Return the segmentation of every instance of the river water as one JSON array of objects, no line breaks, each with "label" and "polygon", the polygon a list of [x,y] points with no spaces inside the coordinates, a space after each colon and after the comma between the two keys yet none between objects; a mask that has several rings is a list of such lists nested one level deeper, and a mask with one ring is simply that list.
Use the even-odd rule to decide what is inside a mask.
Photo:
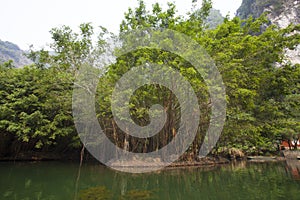
[{"label": "river water", "polygon": [[[243,199],[286,199],[295,200],[300,199],[300,185],[299,168],[289,165],[285,162],[273,163],[258,163],[242,162],[213,167],[207,167],[172,169],[167,169],[157,172],[145,174],[131,174],[118,172],[96,164],[83,164],[78,177],[78,163],[48,162],[0,162],[0,200],[70,200],[74,199],[89,200],[114,199],[119,200],[131,199],[138,200],[158,199],[167,200],[190,200],[207,199],[212,200],[219,199],[223,200],[230,199],[234,200]],[[300,161],[295,160],[296,164],[300,165]]]}]

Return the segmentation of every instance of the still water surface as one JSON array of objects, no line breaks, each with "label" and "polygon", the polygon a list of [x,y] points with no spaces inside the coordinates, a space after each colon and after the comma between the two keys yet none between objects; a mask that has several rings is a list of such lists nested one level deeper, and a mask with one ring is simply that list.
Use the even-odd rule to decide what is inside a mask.
[{"label": "still water surface", "polygon": [[197,168],[169,169],[159,172],[144,174],[130,174],[117,172],[96,164],[84,164],[81,169],[80,181],[76,181],[78,177],[78,163],[63,163],[59,162],[7,163],[4,162],[0,164],[0,200],[65,200],[80,199],[84,200],[119,199],[123,200],[128,199],[141,200],[153,199],[172,200],[225,199],[235,200],[242,199],[288,199],[295,200],[300,199],[300,181],[296,171],[290,167],[284,162],[278,163],[249,163],[243,162],[235,164],[231,164],[209,168]]}]

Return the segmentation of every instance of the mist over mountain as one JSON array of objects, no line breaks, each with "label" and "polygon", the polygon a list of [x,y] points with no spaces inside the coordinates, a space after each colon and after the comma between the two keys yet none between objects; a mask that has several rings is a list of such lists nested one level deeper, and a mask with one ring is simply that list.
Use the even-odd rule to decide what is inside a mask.
[{"label": "mist over mountain", "polygon": [[11,42],[5,41],[0,40],[0,64],[1,64],[10,60],[14,62],[12,63],[14,67],[21,67],[32,63],[25,55],[26,52],[19,48],[18,45],[15,44]]},{"label": "mist over mountain", "polygon": [[224,19],[224,18],[221,13],[220,10],[219,10],[212,8],[210,11],[210,13],[206,20],[206,22],[209,26],[210,29],[214,29],[215,28],[219,25],[223,23]]}]

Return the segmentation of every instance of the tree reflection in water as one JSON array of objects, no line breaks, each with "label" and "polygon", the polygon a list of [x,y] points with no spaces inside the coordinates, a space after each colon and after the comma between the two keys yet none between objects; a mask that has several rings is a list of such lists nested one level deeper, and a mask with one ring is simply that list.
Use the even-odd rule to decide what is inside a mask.
[{"label": "tree reflection in water", "polygon": [[[298,176],[293,176],[295,169],[299,175],[299,161],[285,162],[260,163],[240,162],[220,166],[167,169],[153,173],[143,174],[133,174],[117,172],[96,164],[83,164],[78,189],[78,199],[85,200],[95,199],[96,200],[106,199],[119,200],[132,199],[137,200],[141,199],[148,200],[162,199],[166,200],[181,199],[208,199],[212,200],[219,199],[299,199],[300,183]],[[0,199],[7,200],[14,199],[23,200],[27,199],[56,200],[74,199],[74,191],[78,168],[77,164],[53,162],[43,162],[39,163],[1,163],[0,168]]]}]

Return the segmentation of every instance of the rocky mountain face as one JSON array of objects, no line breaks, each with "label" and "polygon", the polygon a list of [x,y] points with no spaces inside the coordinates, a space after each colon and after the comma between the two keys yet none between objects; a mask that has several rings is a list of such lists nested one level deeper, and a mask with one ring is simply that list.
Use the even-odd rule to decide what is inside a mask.
[{"label": "rocky mountain face", "polygon": [[31,64],[32,62],[24,55],[25,53],[24,51],[20,49],[17,45],[10,42],[0,40],[0,64],[1,64],[10,60],[14,61],[12,62],[13,66],[17,67],[21,67],[25,65]]},{"label": "rocky mountain face", "polygon": [[[243,0],[242,4],[237,11],[237,16],[243,19],[247,18],[251,15],[256,18],[260,16],[264,12],[268,12],[268,17],[271,23],[276,25],[281,28],[286,28],[290,24],[300,24],[300,0]],[[286,56],[293,64],[300,63],[300,45],[294,50],[286,50]]]},{"label": "rocky mountain face", "polygon": [[219,10],[212,8],[210,11],[209,15],[206,20],[205,22],[207,23],[210,29],[214,29],[215,28],[219,25],[223,23],[224,19],[224,18]]}]

